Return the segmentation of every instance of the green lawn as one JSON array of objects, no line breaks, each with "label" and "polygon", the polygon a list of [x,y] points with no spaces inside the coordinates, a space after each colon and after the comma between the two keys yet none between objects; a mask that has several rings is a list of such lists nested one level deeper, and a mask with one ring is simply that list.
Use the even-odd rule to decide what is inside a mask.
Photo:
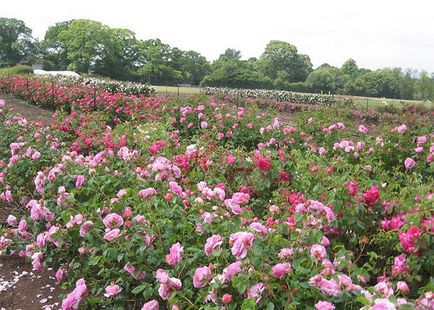
[{"label": "green lawn", "polygon": [[[421,104],[427,106],[425,107],[434,108],[434,102],[428,102],[413,100],[390,99],[384,98],[365,97],[351,96],[341,96],[348,99],[348,97],[352,98],[354,102],[356,107],[366,108],[368,105],[368,108],[380,107],[389,106],[393,106],[397,108],[402,108],[406,104]],[[197,87],[188,87],[180,86],[182,87],[172,86],[152,86],[158,94],[197,94],[201,93],[201,88]]]},{"label": "green lawn", "polygon": [[427,107],[433,107],[433,103],[431,102],[427,102],[415,100],[408,100],[394,99],[382,98],[364,97],[350,96],[352,97],[354,102],[357,107],[362,107],[366,108],[368,106],[369,108],[374,107],[394,106],[394,107],[398,108],[402,108],[405,104],[409,104],[413,105],[417,104],[424,105]]},{"label": "green lawn", "polygon": [[153,86],[155,85],[151,86],[155,89],[158,94],[177,94],[179,91],[179,94],[198,94],[201,92],[201,88],[197,87],[187,87],[167,86]]}]

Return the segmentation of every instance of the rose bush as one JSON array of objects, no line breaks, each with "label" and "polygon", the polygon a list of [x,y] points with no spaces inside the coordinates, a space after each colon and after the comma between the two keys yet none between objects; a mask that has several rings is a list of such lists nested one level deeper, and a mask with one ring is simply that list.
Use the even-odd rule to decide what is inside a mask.
[{"label": "rose bush", "polygon": [[[28,257],[36,270],[49,267],[56,268],[56,278],[67,290],[62,305],[63,309],[73,309],[79,305],[91,308],[112,307],[144,309],[239,309],[353,308],[376,309],[411,308],[425,309],[434,305],[434,264],[431,258],[434,253],[433,174],[434,137],[429,115],[413,118],[410,112],[399,117],[380,113],[382,124],[372,122],[371,112],[355,114],[351,111],[324,109],[299,112],[291,125],[253,108],[236,107],[199,98],[160,101],[148,111],[157,117],[129,118],[111,127],[113,116],[109,109],[96,113],[85,109],[66,114],[58,113],[50,126],[29,122],[8,112],[7,105],[0,107],[1,128],[0,200],[18,206],[0,232],[0,253]],[[405,161],[412,157],[411,170]]]}]

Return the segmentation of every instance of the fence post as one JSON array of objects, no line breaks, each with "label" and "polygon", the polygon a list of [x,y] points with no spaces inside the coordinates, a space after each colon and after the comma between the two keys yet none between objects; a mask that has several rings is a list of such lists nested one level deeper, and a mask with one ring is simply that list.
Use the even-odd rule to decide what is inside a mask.
[{"label": "fence post", "polygon": [[368,102],[369,99],[367,97],[366,102],[366,110],[368,110],[369,109]]},{"label": "fence post", "polygon": [[178,84],[177,93],[177,94],[179,98],[180,89],[179,91],[179,86]]},{"label": "fence post", "polygon": [[96,88],[94,88],[94,94],[93,98],[94,96],[93,100],[94,99],[93,105],[93,109],[95,112],[96,108]]},{"label": "fence post", "polygon": [[54,80],[52,80],[52,103],[54,110],[55,108],[55,104],[54,89]]}]

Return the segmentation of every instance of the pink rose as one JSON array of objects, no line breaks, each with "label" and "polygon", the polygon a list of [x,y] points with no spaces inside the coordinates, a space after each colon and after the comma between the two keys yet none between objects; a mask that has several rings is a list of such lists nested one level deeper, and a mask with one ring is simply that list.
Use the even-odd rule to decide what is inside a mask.
[{"label": "pink rose", "polygon": [[240,272],[241,272],[241,262],[239,261],[236,262],[229,265],[223,270],[223,274],[225,281],[230,281],[232,277]]},{"label": "pink rose", "polygon": [[210,256],[214,249],[215,249],[219,247],[223,244],[223,240],[221,236],[219,235],[214,235],[208,238],[204,247],[204,251],[207,256]]},{"label": "pink rose", "polygon": [[93,223],[92,221],[85,221],[80,227],[79,233],[81,237],[86,238],[87,232],[91,229],[92,229],[94,224]]},{"label": "pink rose", "polygon": [[106,239],[108,241],[112,241],[120,237],[121,236],[120,229],[113,229],[109,231],[104,235],[104,239]]},{"label": "pink rose", "polygon": [[122,216],[116,213],[110,213],[112,214],[108,214],[104,219],[103,222],[106,228],[112,229],[117,228],[119,228],[124,222]]},{"label": "pink rose", "polygon": [[358,128],[359,132],[364,133],[362,134],[366,134],[368,133],[368,129],[363,125],[359,125]]},{"label": "pink rose", "polygon": [[11,215],[10,215],[7,217],[7,221],[8,225],[13,226],[17,225],[17,218],[15,216]]},{"label": "pink rose", "polygon": [[407,170],[411,169],[415,166],[416,162],[411,158],[406,158],[404,162],[405,167]]},{"label": "pink rose", "polygon": [[272,267],[272,274],[275,278],[276,277],[281,280],[287,274],[291,271],[291,264],[287,263],[279,263]]},{"label": "pink rose", "polygon": [[291,248],[282,248],[279,253],[278,256],[280,259],[291,258],[294,254],[294,250]]},{"label": "pink rose", "polygon": [[318,259],[318,260],[322,260],[327,257],[327,253],[325,247],[319,244],[315,244],[311,247],[310,251],[311,255]]},{"label": "pink rose", "polygon": [[143,310],[159,310],[159,305],[158,301],[154,300],[152,300],[144,304],[142,308],[140,309]]},{"label": "pink rose", "polygon": [[233,254],[237,259],[241,259],[246,257],[247,255],[247,251],[253,244],[253,240],[255,239],[255,235],[253,233],[245,232],[239,232],[231,234],[230,239],[230,243],[234,243],[231,249],[232,256]]},{"label": "pink rose", "polygon": [[262,294],[265,289],[265,285],[262,283],[257,283],[248,289],[247,293],[247,297],[250,298],[254,298],[256,303],[260,302],[260,301],[262,298]]},{"label": "pink rose", "polygon": [[119,286],[115,284],[111,284],[105,288],[106,293],[103,295],[106,297],[114,297],[118,295],[121,291],[122,290]]},{"label": "pink rose", "polygon": [[146,199],[153,196],[157,194],[156,190],[153,188],[148,188],[141,190],[138,194],[140,198],[145,199]]},{"label": "pink rose", "polygon": [[63,278],[65,274],[66,270],[64,268],[60,267],[55,274],[55,277],[58,282],[62,281]]},{"label": "pink rose", "polygon": [[183,248],[179,242],[172,245],[169,251],[169,254],[166,255],[166,261],[169,265],[174,266],[181,260],[181,257],[183,253]]},{"label": "pink rose", "polygon": [[341,293],[341,291],[338,284],[334,279],[328,280],[323,279],[319,284],[319,287],[324,294],[334,296],[339,296]]},{"label": "pink rose", "polygon": [[401,291],[404,295],[405,294],[409,293],[410,290],[406,282],[402,281],[398,281],[396,284],[397,290]]},{"label": "pink rose", "polygon": [[363,199],[367,206],[370,207],[375,206],[380,197],[380,193],[378,190],[377,186],[373,185],[369,190],[365,191],[363,195]]},{"label": "pink rose", "polygon": [[80,279],[76,282],[76,286],[74,290],[70,293],[67,296],[62,302],[62,310],[74,310],[78,309],[79,305],[79,304],[82,300],[87,290],[87,287],[85,282],[84,279]]},{"label": "pink rose", "polygon": [[193,286],[196,288],[203,288],[211,278],[212,276],[210,268],[206,266],[198,268],[197,268],[193,277]]},{"label": "pink rose", "polygon": [[76,179],[76,188],[80,189],[83,185],[85,181],[85,177],[82,175],[78,175]]},{"label": "pink rose", "polygon": [[315,304],[315,309],[318,310],[334,310],[335,308],[335,307],[332,303],[325,301],[321,301]]}]

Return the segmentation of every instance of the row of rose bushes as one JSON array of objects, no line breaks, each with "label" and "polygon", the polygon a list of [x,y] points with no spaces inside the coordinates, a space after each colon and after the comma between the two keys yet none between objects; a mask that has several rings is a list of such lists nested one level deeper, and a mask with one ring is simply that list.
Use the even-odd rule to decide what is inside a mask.
[{"label": "row of rose bushes", "polygon": [[153,108],[160,104],[161,99],[146,96],[149,94],[143,95],[133,95],[123,92],[115,92],[107,89],[106,85],[99,83],[71,83],[69,78],[64,80],[58,79],[40,77],[36,78],[30,78],[27,76],[0,76],[0,92],[6,93],[27,102],[52,111],[59,110],[70,112],[73,110],[86,111],[104,111],[109,115],[112,123],[134,118],[144,118],[157,116]]},{"label": "row of rose bushes", "polygon": [[32,123],[11,114],[1,107],[0,140],[0,199],[17,206],[16,212],[7,218],[10,227],[0,230],[0,251],[4,254],[17,254],[31,258],[35,270],[56,267],[56,277],[69,291],[62,303],[63,310],[86,305],[90,308],[199,309],[293,309],[297,308],[342,309],[425,309],[434,306],[434,265],[431,258],[434,253],[434,220],[432,206],[434,139],[430,116],[380,114],[381,127],[373,123],[370,113],[326,109],[298,113],[293,125],[285,124],[254,109],[236,108],[221,103],[186,100],[167,102],[159,119],[124,122],[113,128],[108,127],[110,116],[100,112],[59,114],[50,126]]},{"label": "row of rose bushes", "polygon": [[128,96],[134,95],[138,96],[142,95],[147,97],[155,93],[155,89],[150,86],[151,85],[146,84],[127,81],[121,81],[106,79],[90,77],[85,77],[63,76],[60,75],[56,76],[50,76],[42,78],[49,81],[49,82],[53,81],[57,85],[71,86],[77,84],[88,85],[98,89],[101,89],[111,93],[122,93]]},{"label": "row of rose bushes", "polygon": [[241,98],[245,98],[267,100],[275,100],[279,102],[288,102],[298,104],[310,104],[326,106],[334,105],[341,103],[348,106],[352,105],[352,99],[344,99],[338,98],[332,95],[302,93],[298,93],[280,90],[249,89],[234,89],[228,88],[206,87],[202,91],[207,95],[214,95],[222,97]]}]

